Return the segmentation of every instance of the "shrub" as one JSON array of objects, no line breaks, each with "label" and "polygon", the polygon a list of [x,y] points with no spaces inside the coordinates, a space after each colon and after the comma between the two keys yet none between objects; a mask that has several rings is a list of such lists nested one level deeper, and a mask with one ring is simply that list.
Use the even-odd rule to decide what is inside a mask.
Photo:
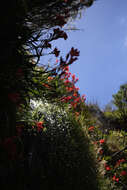
[{"label": "shrub", "polygon": [[[74,119],[70,113],[66,111],[62,108],[58,108],[57,106],[53,105],[48,106],[47,113],[45,109],[42,104],[41,106],[43,107],[42,111],[42,116],[41,121],[43,118],[44,124],[44,130],[40,133],[40,137],[38,138],[37,143],[35,147],[35,151],[33,153],[33,159],[31,171],[34,171],[30,182],[33,189],[39,184],[37,183],[42,184],[42,188],[46,189],[63,190],[67,189],[82,190],[86,189],[89,190],[97,190],[98,188],[96,177],[96,169],[94,161],[89,149],[89,140],[85,135],[78,121]],[[37,172],[39,175],[37,178]],[[36,180],[32,181],[34,180],[36,176]],[[38,181],[39,178],[39,183]]]}]

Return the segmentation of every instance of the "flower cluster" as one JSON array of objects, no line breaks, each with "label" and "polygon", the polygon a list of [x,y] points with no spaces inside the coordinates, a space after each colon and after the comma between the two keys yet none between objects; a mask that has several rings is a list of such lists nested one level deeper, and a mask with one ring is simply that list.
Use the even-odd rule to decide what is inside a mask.
[{"label": "flower cluster", "polygon": [[88,129],[88,133],[90,136],[91,141],[92,139],[92,144],[93,144],[96,151],[97,159],[100,166],[103,167],[103,176],[104,174],[105,178],[109,178],[111,181],[111,183],[113,183],[118,186],[126,183],[127,177],[127,161],[124,157],[123,158],[121,153],[120,157],[113,159],[112,156],[113,153],[109,149],[109,145],[107,144],[106,137],[104,138],[98,138],[102,136],[102,135],[98,128],[94,126],[90,126]]},{"label": "flower cluster", "polygon": [[74,108],[76,108],[78,104],[85,101],[85,96],[84,94],[81,98],[78,91],[80,89],[75,86],[75,85],[79,79],[77,78],[76,78],[75,74],[71,74],[71,72],[69,72],[69,66],[66,66],[64,69],[64,74],[63,74],[61,79],[63,80],[64,85],[66,92],[66,96],[63,96],[61,99],[62,102],[68,103]]},{"label": "flower cluster", "polygon": [[41,121],[36,123],[37,129],[38,132],[42,131],[44,127],[43,124],[44,122]]},{"label": "flower cluster", "polygon": [[52,31],[54,32],[52,38],[54,40],[58,39],[59,38],[64,38],[65,41],[68,37],[66,33],[62,30],[58,29],[60,28],[56,28]]}]

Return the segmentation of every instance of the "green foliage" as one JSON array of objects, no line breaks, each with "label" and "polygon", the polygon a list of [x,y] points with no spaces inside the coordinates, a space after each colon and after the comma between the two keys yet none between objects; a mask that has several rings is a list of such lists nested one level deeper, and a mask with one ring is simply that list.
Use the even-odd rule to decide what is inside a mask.
[{"label": "green foliage", "polygon": [[126,123],[127,121],[127,84],[124,84],[120,86],[120,90],[114,95],[113,94],[114,101],[113,101],[116,106],[117,106],[118,110],[118,114],[121,121],[122,122]]},{"label": "green foliage", "polygon": [[120,90],[115,94],[113,95],[113,99],[112,103],[114,103],[115,107],[113,110],[110,106],[110,110],[106,108],[105,107],[104,114],[104,115],[106,119],[108,124],[108,128],[112,129],[123,130],[127,131],[127,84],[125,84],[120,86]]},{"label": "green foliage", "polygon": [[106,190],[110,187],[110,190],[118,190],[124,188],[126,189],[127,185],[126,181],[127,177],[127,159],[126,161],[127,153],[127,133],[124,131],[117,131],[109,130],[107,134],[103,134],[98,127],[94,126],[88,128],[88,136],[90,139],[96,153],[96,157],[98,164],[99,185],[100,189],[102,189]]},{"label": "green foliage", "polygon": [[[85,1],[70,0],[66,1],[56,0],[51,1],[31,0],[19,0],[15,3],[11,2],[10,5],[3,14],[4,16],[1,27],[3,40],[1,44],[3,48],[1,54],[1,62],[0,81],[2,93],[1,94],[1,100],[0,104],[2,109],[1,119],[4,115],[5,120],[2,124],[2,139],[0,139],[0,154],[4,149],[6,159],[1,160],[0,167],[3,167],[1,173],[5,175],[0,179],[3,184],[2,189],[15,185],[16,189],[52,189],[56,190],[59,189],[90,189],[97,190],[96,171],[94,163],[89,150],[89,143],[80,126],[80,122],[70,117],[70,112],[63,108],[65,105],[61,108],[56,102],[61,96],[64,91],[61,87],[62,83],[58,80],[63,73],[63,68],[74,62],[79,54],[77,49],[72,48],[64,60],[61,56],[60,59],[60,63],[52,68],[47,65],[40,67],[36,66],[40,62],[40,57],[44,54],[44,50],[50,49],[49,54],[54,54],[56,57],[59,56],[59,50],[52,48],[51,42],[60,38],[67,39],[67,35],[63,30],[59,29],[64,26],[70,18],[74,18],[83,7],[88,7],[92,5],[93,0]],[[30,104],[30,100],[40,101],[44,102],[45,110],[44,112],[38,109],[35,113]],[[17,150],[17,148],[14,135],[18,135],[21,143],[24,147],[19,148],[23,150]],[[29,153],[33,153],[31,165],[28,157]],[[40,125],[37,123],[42,119],[44,122],[44,127]],[[45,105],[47,102],[53,102],[47,109]],[[48,81],[48,77],[54,77],[52,81]],[[4,167],[2,166],[1,162],[5,162]],[[16,118],[17,120],[17,133],[16,130]],[[4,129],[4,123],[8,127]],[[7,28],[6,33],[2,30]],[[12,35],[8,35],[9,30]],[[17,109],[17,119],[15,115]],[[13,137],[5,138],[10,135]],[[16,32],[14,30],[16,24]],[[83,114],[81,119],[83,122]],[[11,159],[8,158],[11,154]],[[16,11],[16,18],[15,15],[15,9]]]},{"label": "green foliage", "polygon": [[118,109],[122,110],[120,109],[126,109],[127,107],[127,84],[123,84],[125,85],[121,85],[120,88],[120,90],[116,93],[118,94],[113,95],[114,100],[114,104],[118,107]]},{"label": "green foliage", "polygon": [[20,0],[17,3],[17,9],[18,7],[17,13],[20,19],[24,22],[26,27],[27,25],[24,19],[24,18],[28,20],[27,21],[31,23],[29,26],[33,33],[34,32],[40,31],[40,29],[48,29],[54,26],[60,25],[61,26],[62,26],[67,22],[70,17],[76,17],[77,13],[78,15],[79,10],[83,9],[83,7],[88,7],[92,5],[93,1],[94,0],[87,0],[89,1],[83,0],[85,1],[70,0],[66,1],[62,0],[50,0],[46,1],[37,0],[39,1],[33,0],[31,1],[25,0],[23,2]]},{"label": "green foliage", "polygon": [[[40,182],[42,181],[42,187],[46,189],[51,188],[55,190],[59,189],[64,190],[69,188],[74,190],[79,189],[81,190],[86,189],[93,189],[97,190],[98,188],[96,178],[97,173],[96,172],[96,168],[93,156],[89,149],[90,144],[88,139],[84,133],[78,120],[75,120],[73,114],[68,111],[67,110],[56,105],[42,102],[38,108],[33,111],[33,118],[37,118],[41,121],[44,121],[45,130],[40,138],[40,143],[39,147],[36,147],[36,154],[41,155],[45,152],[43,156],[38,158],[43,160],[42,165],[37,169],[41,168],[40,173],[41,173]],[[35,159],[34,167],[36,168],[37,162]],[[38,112],[42,116],[38,118]]]}]

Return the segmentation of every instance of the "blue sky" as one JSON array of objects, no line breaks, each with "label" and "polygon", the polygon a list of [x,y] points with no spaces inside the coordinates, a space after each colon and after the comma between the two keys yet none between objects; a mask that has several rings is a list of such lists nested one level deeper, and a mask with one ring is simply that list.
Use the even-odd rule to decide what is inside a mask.
[{"label": "blue sky", "polygon": [[102,108],[108,103],[112,100],[112,94],[116,93],[119,89],[120,85],[127,82],[127,0],[120,0],[122,1],[114,0],[97,0],[90,8],[86,9],[82,15],[82,18],[74,21],[74,25],[80,30],[67,32],[68,38],[65,42],[62,38],[62,40],[58,40],[55,44],[65,55],[70,50],[72,46],[80,50],[80,54],[79,58],[70,68],[72,73],[75,73],[79,80],[76,86],[80,88],[80,94],[86,94],[87,101],[93,103],[97,102],[100,106]]}]

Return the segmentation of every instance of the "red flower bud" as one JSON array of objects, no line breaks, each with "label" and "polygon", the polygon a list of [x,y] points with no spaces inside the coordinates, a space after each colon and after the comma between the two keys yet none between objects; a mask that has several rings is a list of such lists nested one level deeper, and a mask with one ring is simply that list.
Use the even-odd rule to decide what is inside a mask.
[{"label": "red flower bud", "polygon": [[108,171],[110,171],[112,169],[108,166],[107,166],[104,168]]},{"label": "red flower bud", "polygon": [[92,126],[88,128],[89,131],[93,131],[95,127],[93,126]]},{"label": "red flower bud", "polygon": [[45,122],[40,122],[42,121],[38,122],[37,122],[36,126],[37,124],[37,129],[39,133],[44,127],[43,126],[43,124]]},{"label": "red flower bud", "polygon": [[59,52],[57,48],[55,48],[53,52],[53,55],[54,53],[56,57],[58,57],[60,52],[60,50]]},{"label": "red flower bud", "polygon": [[102,139],[99,141],[101,145],[102,144],[106,142],[104,141],[106,140]]}]

